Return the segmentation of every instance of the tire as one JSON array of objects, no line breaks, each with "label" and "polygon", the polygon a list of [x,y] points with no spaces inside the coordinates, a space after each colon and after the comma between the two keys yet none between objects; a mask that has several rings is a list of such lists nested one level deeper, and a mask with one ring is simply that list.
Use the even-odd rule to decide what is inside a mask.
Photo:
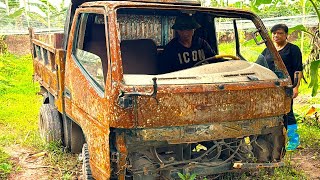
[{"label": "tire", "polygon": [[55,107],[49,104],[42,104],[41,108],[40,106],[39,125],[39,129],[41,138],[47,143],[54,142],[62,142],[62,126],[61,119],[59,113]]},{"label": "tire", "polygon": [[92,174],[89,161],[90,157],[89,156],[88,146],[85,142],[85,144],[83,144],[82,153],[82,160],[83,162],[82,166],[83,178],[81,179],[86,180],[94,180],[94,177],[93,179]]},{"label": "tire", "polygon": [[74,122],[72,122],[71,131],[71,152],[74,153],[81,153],[82,149],[83,149],[83,145],[85,142],[85,140],[81,127]]}]

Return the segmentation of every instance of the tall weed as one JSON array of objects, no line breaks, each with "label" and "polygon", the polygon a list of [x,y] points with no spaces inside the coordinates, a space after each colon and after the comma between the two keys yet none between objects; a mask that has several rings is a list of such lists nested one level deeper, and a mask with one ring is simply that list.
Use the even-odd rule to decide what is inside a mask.
[{"label": "tall weed", "polygon": [[31,146],[39,146],[39,139],[37,128],[37,120],[39,108],[41,101],[40,97],[36,95],[39,87],[34,83],[32,83],[32,60],[30,55],[28,56],[19,57],[9,54],[0,56],[0,127],[0,145],[5,146],[11,144],[23,144]]}]

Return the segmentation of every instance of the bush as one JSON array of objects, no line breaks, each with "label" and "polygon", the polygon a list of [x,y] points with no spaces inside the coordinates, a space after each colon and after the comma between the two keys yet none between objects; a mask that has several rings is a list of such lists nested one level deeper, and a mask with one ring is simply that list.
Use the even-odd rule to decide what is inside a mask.
[{"label": "bush", "polygon": [[0,55],[7,53],[8,47],[7,49],[7,44],[5,42],[6,36],[4,35],[0,35]]}]

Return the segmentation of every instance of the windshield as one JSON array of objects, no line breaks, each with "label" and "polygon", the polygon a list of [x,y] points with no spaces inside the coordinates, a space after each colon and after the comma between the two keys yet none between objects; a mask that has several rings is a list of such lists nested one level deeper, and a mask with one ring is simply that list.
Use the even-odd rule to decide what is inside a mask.
[{"label": "windshield", "polygon": [[[234,15],[229,17],[225,14],[219,17],[218,13],[206,11],[193,11],[167,10],[159,9],[155,10],[145,9],[119,9],[117,17],[121,40],[121,51],[123,70],[124,76],[131,75],[151,75],[167,79],[171,77],[177,79],[187,77],[195,79],[199,79],[198,75],[205,76],[211,76],[218,73],[226,75],[231,74],[238,74],[246,68],[248,69],[242,73],[256,73],[256,66],[260,66],[266,70],[274,68],[266,57],[266,46],[264,41],[254,23],[249,19]],[[211,65],[222,63],[224,65],[217,65],[217,69]],[[228,67],[237,63],[238,67],[234,68]],[[209,64],[211,68],[205,68],[201,66],[208,66]],[[201,69],[201,73],[199,75],[199,69]],[[232,61],[241,61],[241,63],[237,62]],[[272,75],[271,79],[275,78]]]}]

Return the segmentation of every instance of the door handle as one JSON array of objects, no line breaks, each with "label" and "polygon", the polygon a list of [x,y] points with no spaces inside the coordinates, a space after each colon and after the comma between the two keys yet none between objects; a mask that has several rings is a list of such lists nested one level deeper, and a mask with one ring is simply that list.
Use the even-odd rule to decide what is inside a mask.
[{"label": "door handle", "polygon": [[64,91],[64,96],[69,99],[71,99],[72,96],[71,95],[70,89],[69,91],[66,87]]}]

